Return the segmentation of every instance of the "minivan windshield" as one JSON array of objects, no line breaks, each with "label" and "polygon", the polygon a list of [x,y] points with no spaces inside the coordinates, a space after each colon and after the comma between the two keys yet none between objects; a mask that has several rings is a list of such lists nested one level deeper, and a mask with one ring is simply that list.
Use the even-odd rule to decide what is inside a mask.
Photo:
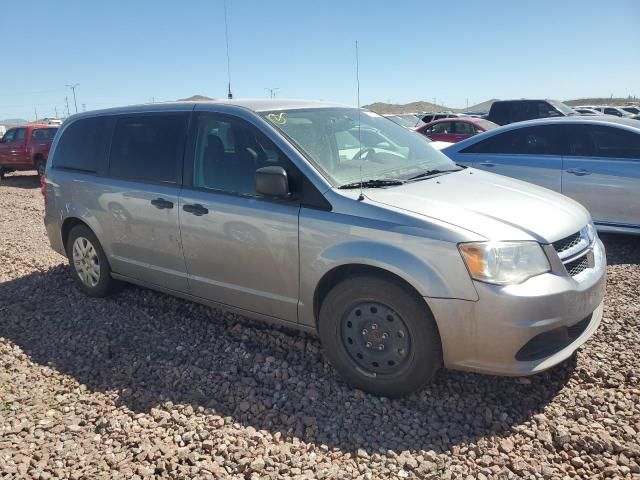
[{"label": "minivan windshield", "polygon": [[[376,181],[404,181],[429,172],[447,172],[461,169],[447,157],[429,145],[429,141],[423,136],[398,125],[392,121],[370,111],[351,108],[313,108],[264,112],[260,114],[294,143],[322,172],[325,176],[338,186],[344,186],[362,180],[374,185]],[[379,182],[375,185],[390,185],[390,182]]]}]

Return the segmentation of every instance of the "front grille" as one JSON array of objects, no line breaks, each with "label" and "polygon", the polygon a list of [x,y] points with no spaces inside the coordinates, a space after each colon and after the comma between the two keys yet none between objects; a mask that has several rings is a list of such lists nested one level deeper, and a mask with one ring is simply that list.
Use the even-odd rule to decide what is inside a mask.
[{"label": "front grille", "polygon": [[552,244],[554,248],[559,254],[579,244],[581,240],[581,232],[576,232],[576,233],[564,238],[557,241]]},{"label": "front grille", "polygon": [[586,255],[565,264],[565,268],[570,276],[575,276],[588,268],[589,268],[589,263],[587,255]]}]

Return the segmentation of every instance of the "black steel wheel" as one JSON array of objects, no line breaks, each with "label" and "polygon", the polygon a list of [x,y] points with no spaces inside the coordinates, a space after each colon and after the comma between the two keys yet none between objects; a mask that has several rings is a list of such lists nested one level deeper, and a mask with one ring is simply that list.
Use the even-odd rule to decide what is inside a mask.
[{"label": "black steel wheel", "polygon": [[326,356],[339,373],[353,386],[374,394],[392,397],[405,395],[418,389],[431,379],[442,363],[442,352],[438,331],[432,315],[423,299],[415,292],[398,281],[376,276],[358,276],[345,279],[331,289],[320,306],[319,323],[319,332]]},{"label": "black steel wheel", "polygon": [[364,371],[379,374],[392,374],[402,369],[404,365],[410,356],[412,345],[410,332],[401,316],[388,306],[377,302],[358,303],[347,311],[341,322],[341,338],[344,347],[356,365]]}]

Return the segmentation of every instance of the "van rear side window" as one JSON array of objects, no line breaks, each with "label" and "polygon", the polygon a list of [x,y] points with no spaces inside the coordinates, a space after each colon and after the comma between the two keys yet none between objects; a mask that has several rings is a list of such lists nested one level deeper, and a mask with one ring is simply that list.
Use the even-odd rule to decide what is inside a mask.
[{"label": "van rear side window", "polygon": [[55,150],[52,162],[53,167],[96,173],[104,170],[108,130],[107,125],[108,120],[105,116],[76,120],[64,130]]},{"label": "van rear side window", "polygon": [[182,162],[188,113],[144,115],[122,117],[118,118],[115,127],[111,148],[109,170],[110,176],[130,180],[136,180],[160,183],[178,183],[181,175]]}]

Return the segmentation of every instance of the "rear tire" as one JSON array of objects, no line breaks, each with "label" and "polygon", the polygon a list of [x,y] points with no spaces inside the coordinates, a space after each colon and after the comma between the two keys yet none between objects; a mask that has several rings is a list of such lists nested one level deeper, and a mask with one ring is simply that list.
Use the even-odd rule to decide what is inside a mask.
[{"label": "rear tire", "polygon": [[38,178],[40,181],[44,177],[46,165],[46,160],[39,158],[34,163]]},{"label": "rear tire", "polygon": [[72,228],[67,240],[66,249],[73,277],[80,289],[89,296],[96,297],[106,297],[120,286],[120,282],[115,281],[111,276],[111,270],[105,253],[94,233],[86,225],[78,225]]},{"label": "rear tire", "polygon": [[334,367],[350,385],[376,395],[391,397],[403,396],[415,391],[431,380],[442,364],[442,349],[435,321],[424,301],[415,293],[395,282],[379,277],[366,275],[345,279],[333,287],[322,303],[319,316],[319,332],[325,354]]}]

